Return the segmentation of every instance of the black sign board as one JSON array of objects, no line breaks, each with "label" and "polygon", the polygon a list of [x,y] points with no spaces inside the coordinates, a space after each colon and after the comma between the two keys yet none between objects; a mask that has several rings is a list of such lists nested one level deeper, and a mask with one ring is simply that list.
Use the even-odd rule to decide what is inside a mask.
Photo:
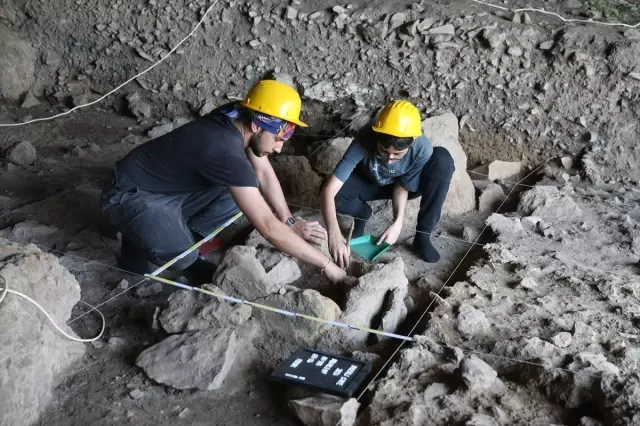
[{"label": "black sign board", "polygon": [[367,362],[355,360],[311,349],[301,348],[280,364],[273,373],[271,377],[275,380],[346,398],[350,398],[353,394],[359,390],[363,382],[372,370],[371,365]]}]

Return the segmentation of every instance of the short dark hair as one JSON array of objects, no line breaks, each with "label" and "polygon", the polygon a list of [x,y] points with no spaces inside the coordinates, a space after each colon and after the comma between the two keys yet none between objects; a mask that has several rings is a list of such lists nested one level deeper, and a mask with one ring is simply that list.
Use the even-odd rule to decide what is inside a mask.
[{"label": "short dark hair", "polygon": [[238,119],[243,125],[250,126],[253,120],[253,112],[250,110],[246,108],[240,106],[238,109],[239,115]]},{"label": "short dark hair", "polygon": [[376,142],[386,149],[391,148],[391,147],[396,150],[401,151],[405,150],[410,147],[414,140],[414,138],[410,137],[397,137],[392,135],[380,133],[376,133]]}]

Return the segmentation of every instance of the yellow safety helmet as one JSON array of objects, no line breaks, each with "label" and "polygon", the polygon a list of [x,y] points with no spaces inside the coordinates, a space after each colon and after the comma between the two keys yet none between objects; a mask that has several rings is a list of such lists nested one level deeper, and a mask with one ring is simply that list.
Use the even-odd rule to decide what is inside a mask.
[{"label": "yellow safety helmet", "polygon": [[421,123],[421,119],[419,111],[416,106],[409,102],[404,100],[395,100],[386,106],[380,113],[373,127],[373,131],[400,137],[416,137],[422,135]]},{"label": "yellow safety helmet", "polygon": [[250,89],[245,98],[240,105],[248,109],[256,111],[274,117],[279,118],[303,127],[308,127],[308,125],[300,120],[301,104],[301,99],[296,90],[286,84],[273,80],[263,80],[258,82]]}]

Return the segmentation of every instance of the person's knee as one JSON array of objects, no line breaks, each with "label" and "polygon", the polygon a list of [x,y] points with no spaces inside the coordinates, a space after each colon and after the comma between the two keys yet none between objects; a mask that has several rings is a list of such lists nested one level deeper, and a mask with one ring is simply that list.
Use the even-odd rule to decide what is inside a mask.
[{"label": "person's knee", "polygon": [[449,180],[452,176],[455,171],[455,163],[453,157],[447,149],[443,147],[435,147],[433,151],[431,159],[432,163],[432,170],[430,174],[445,179]]}]

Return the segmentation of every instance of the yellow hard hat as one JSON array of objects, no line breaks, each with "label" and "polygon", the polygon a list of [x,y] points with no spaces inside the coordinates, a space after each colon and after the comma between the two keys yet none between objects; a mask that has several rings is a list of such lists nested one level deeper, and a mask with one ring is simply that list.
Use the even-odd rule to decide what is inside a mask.
[{"label": "yellow hard hat", "polygon": [[296,90],[286,84],[273,80],[263,80],[258,82],[250,89],[245,98],[240,104],[244,107],[274,117],[279,118],[303,127],[308,127],[308,125],[300,120],[301,104],[301,99]]},{"label": "yellow hard hat", "polygon": [[374,131],[391,135],[398,137],[416,137],[422,135],[421,123],[421,119],[419,111],[416,106],[409,102],[404,100],[395,100],[386,106],[380,113],[373,127]]}]

